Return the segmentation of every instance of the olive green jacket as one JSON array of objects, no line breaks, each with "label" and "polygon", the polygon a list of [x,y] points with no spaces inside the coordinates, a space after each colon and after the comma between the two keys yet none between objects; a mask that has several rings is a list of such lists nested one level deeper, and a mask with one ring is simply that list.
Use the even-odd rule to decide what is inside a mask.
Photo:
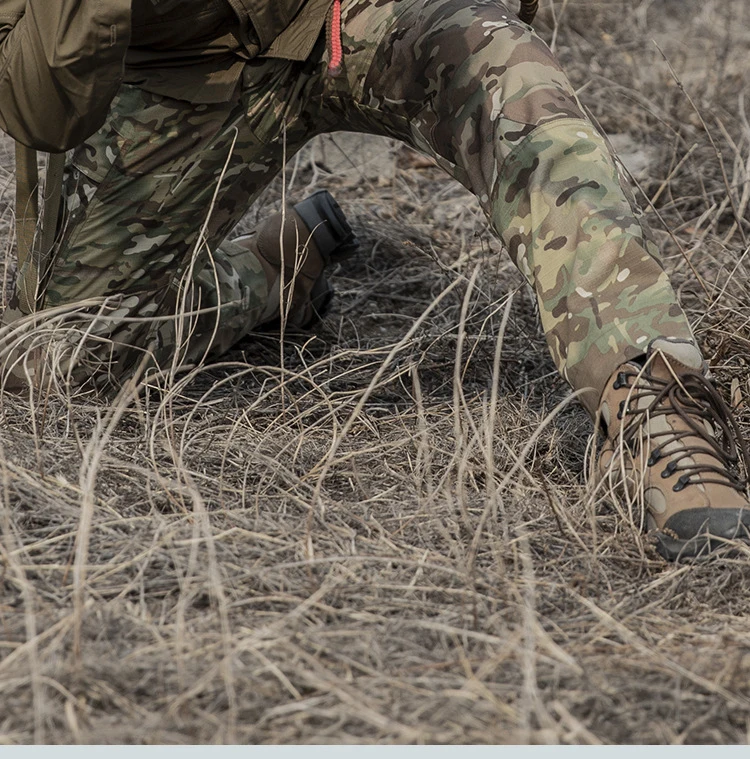
[{"label": "olive green jacket", "polygon": [[259,55],[297,60],[307,58],[322,29],[333,0],[0,0],[0,128],[23,144],[56,153],[79,144],[103,123],[110,103],[122,82],[138,85],[149,91],[195,102],[220,102],[232,97],[245,62]]}]

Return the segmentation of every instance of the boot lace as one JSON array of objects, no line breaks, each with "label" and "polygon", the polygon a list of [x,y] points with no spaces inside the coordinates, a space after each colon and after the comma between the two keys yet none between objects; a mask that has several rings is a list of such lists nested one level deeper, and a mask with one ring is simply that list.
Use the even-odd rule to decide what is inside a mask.
[{"label": "boot lace", "polygon": [[[652,466],[665,457],[671,458],[661,475],[664,479],[680,473],[672,489],[677,492],[692,484],[713,484],[727,485],[740,492],[746,491],[747,479],[739,474],[740,462],[745,473],[750,472],[750,456],[735,417],[711,381],[702,374],[695,372],[687,372],[669,380],[654,376],[646,368],[639,372],[622,371],[617,374],[614,389],[625,387],[632,389],[627,400],[620,403],[617,417],[624,420],[623,439],[632,451],[637,445],[637,434],[642,425],[654,417],[677,415],[685,425],[684,429],[661,431],[649,431],[649,437],[653,443],[647,464]],[[698,462],[693,458],[695,454],[705,454],[717,463]],[[668,451],[665,449],[675,442],[683,444]],[[640,400],[649,398],[650,402],[641,408]],[[706,422],[718,435],[711,434],[705,426]]]}]

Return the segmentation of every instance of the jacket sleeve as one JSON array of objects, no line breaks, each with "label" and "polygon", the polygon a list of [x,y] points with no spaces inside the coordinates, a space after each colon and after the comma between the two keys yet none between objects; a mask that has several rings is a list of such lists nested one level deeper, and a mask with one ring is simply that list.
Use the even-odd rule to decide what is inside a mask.
[{"label": "jacket sleeve", "polygon": [[60,152],[79,144],[101,126],[122,79],[124,56],[130,40],[131,0],[0,0],[0,128],[25,145],[50,152]]}]

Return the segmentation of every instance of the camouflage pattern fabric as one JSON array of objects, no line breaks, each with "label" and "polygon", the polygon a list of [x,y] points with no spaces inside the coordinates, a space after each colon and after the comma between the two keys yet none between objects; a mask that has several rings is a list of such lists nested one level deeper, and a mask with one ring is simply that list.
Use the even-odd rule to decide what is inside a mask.
[{"label": "camouflage pattern fabric", "polygon": [[60,307],[99,298],[101,316],[86,323],[85,349],[79,340],[67,351],[79,382],[90,373],[112,380],[124,377],[145,350],[163,367],[195,362],[224,350],[255,326],[269,293],[261,268],[248,252],[222,242],[257,194],[281,168],[285,145],[288,159],[313,135],[342,128],[397,137],[430,156],[477,196],[493,227],[536,292],[545,333],[557,367],[575,388],[595,388],[583,402],[592,412],[608,376],[623,361],[643,353],[651,339],[662,336],[693,340],[690,328],[659,261],[658,252],[605,143],[584,114],[572,88],[546,45],[501,3],[490,0],[345,0],[343,4],[343,65],[329,72],[326,42],[322,36],[306,63],[258,58],[246,64],[238,99],[230,104],[193,105],[123,86],[102,129],[75,152],[67,176],[67,223],[47,289],[45,307]]}]

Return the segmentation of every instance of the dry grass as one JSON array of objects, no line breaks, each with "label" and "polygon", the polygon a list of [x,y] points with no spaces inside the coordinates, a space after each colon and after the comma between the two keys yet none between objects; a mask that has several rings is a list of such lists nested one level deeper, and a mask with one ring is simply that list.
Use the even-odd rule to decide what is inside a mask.
[{"label": "dry grass", "polygon": [[[488,232],[474,199],[405,149],[390,147],[391,177],[380,182],[354,173],[342,183],[308,149],[286,173],[287,192],[300,197],[313,187],[330,187],[355,221],[364,246],[357,258],[339,267],[337,308],[318,335],[285,340],[282,367],[278,339],[265,334],[249,340],[219,364],[182,378],[165,393],[147,390],[107,405],[54,396],[31,404],[7,395],[1,402],[0,743],[155,742],[738,743],[750,739],[750,553],[685,567],[665,565],[636,527],[586,487],[583,474],[589,423],[554,372],[539,332],[531,296]],[[750,12],[744,0],[557,0],[543,8],[538,26],[553,43],[591,111],[611,133],[634,167],[676,282],[710,359],[748,428],[749,265],[750,127],[746,114]],[[10,251],[10,155],[2,142],[0,235]],[[281,184],[276,184],[247,220],[278,204]]]}]

